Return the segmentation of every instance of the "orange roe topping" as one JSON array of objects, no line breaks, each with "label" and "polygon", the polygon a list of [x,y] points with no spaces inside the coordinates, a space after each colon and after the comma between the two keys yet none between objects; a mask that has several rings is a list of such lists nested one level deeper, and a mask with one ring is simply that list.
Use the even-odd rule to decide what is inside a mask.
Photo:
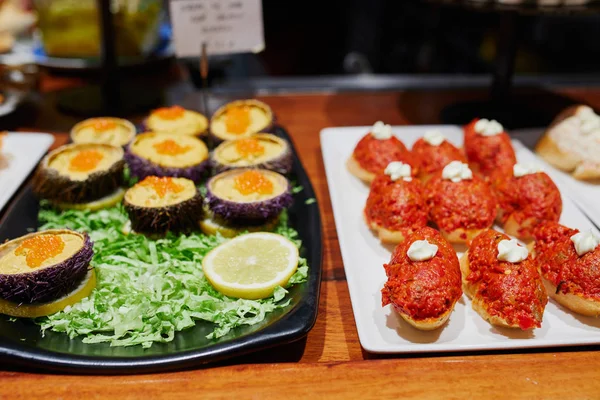
[{"label": "orange roe topping", "polygon": [[252,193],[265,194],[272,194],[274,189],[273,184],[267,177],[260,172],[250,170],[252,171],[247,171],[239,175],[235,178],[235,187],[240,193],[244,195],[248,195]]},{"label": "orange roe topping", "polygon": [[168,155],[173,156],[183,154],[189,151],[193,147],[189,146],[182,146],[178,144],[178,143],[171,139],[167,139],[161,142],[153,144],[153,146],[158,153],[164,155]]},{"label": "orange roe topping", "polygon": [[255,156],[259,156],[264,154],[265,150],[264,146],[260,144],[260,143],[257,139],[250,138],[244,139],[236,140],[235,145],[237,151],[242,157]]},{"label": "orange roe topping", "polygon": [[153,111],[153,114],[157,116],[162,119],[171,120],[179,119],[184,116],[185,109],[179,106],[173,106],[171,107],[163,107]]},{"label": "orange roe topping", "polygon": [[73,157],[70,161],[69,169],[76,172],[86,172],[92,170],[98,166],[99,162],[103,159],[104,155],[96,150],[83,150]]},{"label": "orange roe topping", "polygon": [[98,132],[101,132],[109,130],[116,128],[117,124],[114,122],[109,120],[103,119],[96,119],[92,124],[93,129]]},{"label": "orange roe topping", "polygon": [[16,248],[15,253],[18,256],[25,255],[27,265],[31,268],[36,268],[41,266],[43,262],[62,253],[65,246],[63,239],[58,235],[48,234],[38,235],[25,240]]},{"label": "orange roe topping", "polygon": [[165,177],[149,176],[139,183],[143,186],[148,186],[152,188],[157,194],[160,198],[164,198],[168,192],[174,193],[178,193],[183,191],[184,187],[182,185],[175,183],[171,177]]},{"label": "orange roe topping", "polygon": [[226,113],[226,117],[225,121],[226,127],[228,132],[235,134],[241,134],[245,133],[250,125],[250,108],[246,106],[239,107],[233,107],[229,109]]}]

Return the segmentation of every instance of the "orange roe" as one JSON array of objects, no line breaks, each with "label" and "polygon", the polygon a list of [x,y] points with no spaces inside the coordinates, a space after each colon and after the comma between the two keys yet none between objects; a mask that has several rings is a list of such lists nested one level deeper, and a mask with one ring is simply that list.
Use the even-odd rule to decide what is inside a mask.
[{"label": "orange roe", "polygon": [[272,194],[274,189],[273,183],[263,174],[260,171],[247,171],[240,174],[235,178],[235,189],[245,196],[253,193],[264,194]]},{"label": "orange roe", "polygon": [[104,156],[103,154],[95,150],[82,150],[70,160],[69,170],[77,172],[86,172],[95,169],[103,158]]},{"label": "orange roe", "polygon": [[250,108],[246,106],[239,107],[233,107],[229,109],[226,113],[226,117],[225,122],[228,133],[241,134],[245,133],[250,125]]},{"label": "orange roe", "polygon": [[174,120],[183,117],[185,109],[180,106],[174,106],[170,107],[164,107],[154,110],[152,113],[162,119],[169,120]]},{"label": "orange roe", "polygon": [[250,138],[237,140],[235,142],[236,151],[243,157],[254,156],[259,156],[264,154],[265,150],[264,146],[260,144],[260,143],[257,139]]},{"label": "orange roe", "polygon": [[178,144],[178,143],[171,139],[167,139],[161,142],[153,144],[153,146],[158,153],[162,155],[167,155],[174,156],[186,153],[193,147],[189,146],[182,146]]},{"label": "orange roe", "polygon": [[110,120],[104,119],[97,119],[91,124],[94,130],[98,132],[101,132],[109,130],[116,128],[117,124],[114,122]]},{"label": "orange roe", "polygon": [[184,187],[182,185],[175,183],[171,177],[165,177],[149,176],[139,183],[139,184],[143,186],[147,186],[152,188],[160,198],[164,198],[168,192],[174,193],[178,193],[183,191]]},{"label": "orange roe", "polygon": [[41,266],[43,262],[62,253],[65,246],[63,239],[58,235],[48,234],[43,235],[38,235],[25,240],[16,248],[15,253],[18,256],[25,255],[27,265],[31,268],[36,268]]}]

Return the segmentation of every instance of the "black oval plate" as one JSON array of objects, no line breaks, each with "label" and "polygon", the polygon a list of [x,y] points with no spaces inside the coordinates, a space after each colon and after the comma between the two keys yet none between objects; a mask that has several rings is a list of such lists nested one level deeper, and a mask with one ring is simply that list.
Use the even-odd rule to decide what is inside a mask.
[{"label": "black oval plate", "polygon": [[[292,144],[294,159],[292,178],[304,189],[294,196],[294,205],[289,209],[290,225],[297,229],[303,242],[302,256],[308,260],[309,274],[307,282],[290,288],[291,304],[286,308],[269,314],[261,324],[237,328],[218,340],[205,339],[212,330],[212,323],[197,321],[194,327],[176,333],[173,341],[169,343],[155,343],[147,350],[140,346],[122,347],[110,347],[108,343],[84,344],[79,337],[70,340],[67,334],[47,331],[43,338],[39,326],[27,319],[18,319],[14,321],[5,316],[0,316],[0,358],[14,365],[75,373],[131,374],[163,371],[186,368],[297,340],[305,336],[315,323],[319,300],[322,256],[321,221],[318,204],[305,204],[308,199],[315,198],[314,190]],[[0,224],[0,241],[24,235],[37,226],[38,203],[28,185],[12,202]],[[277,127],[275,133],[291,142],[290,137],[284,129]]]}]

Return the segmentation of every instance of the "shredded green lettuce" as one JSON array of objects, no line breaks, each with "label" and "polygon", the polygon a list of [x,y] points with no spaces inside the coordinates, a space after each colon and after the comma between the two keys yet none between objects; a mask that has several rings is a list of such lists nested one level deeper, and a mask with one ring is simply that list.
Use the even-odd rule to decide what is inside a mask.
[{"label": "shredded green lettuce", "polygon": [[[262,321],[269,312],[289,306],[290,298],[286,299],[287,287],[306,281],[308,272],[307,259],[301,258],[297,271],[290,279],[285,288],[277,287],[271,297],[263,300],[248,300],[231,298],[221,294],[213,288],[205,278],[201,269],[201,261],[209,251],[227,239],[217,236],[209,236],[199,233],[184,235],[168,234],[165,238],[151,239],[143,235],[126,234],[122,231],[128,219],[122,205],[99,211],[68,211],[60,212],[43,206],[39,213],[40,229],[65,228],[88,232],[94,243],[94,255],[92,262],[97,274],[97,287],[88,298],[55,314],[37,320],[43,331],[50,330],[67,333],[69,337],[84,336],[83,343],[109,342],[111,346],[142,345],[145,349],[155,342],[168,342],[173,340],[175,332],[194,326],[196,319],[214,323],[214,331],[207,336],[210,340],[222,337],[238,326],[256,324]],[[287,214],[283,213],[275,232],[293,241],[297,246],[301,246],[297,231],[288,226]]]}]

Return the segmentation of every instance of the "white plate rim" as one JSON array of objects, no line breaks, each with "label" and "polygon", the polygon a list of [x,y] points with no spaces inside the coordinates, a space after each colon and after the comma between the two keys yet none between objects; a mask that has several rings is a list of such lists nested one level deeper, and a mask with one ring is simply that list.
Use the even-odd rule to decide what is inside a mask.
[{"label": "white plate rim", "polygon": [[[2,150],[3,156],[7,157],[8,166],[4,169],[0,170],[0,182],[4,181],[1,177],[6,176],[10,178],[9,183],[2,186],[2,194],[0,197],[0,212],[9,204],[15,193],[35,168],[42,157],[44,156],[55,140],[53,134],[38,132],[11,132],[9,131],[4,139]],[[20,147],[16,148],[16,142],[25,142],[26,140],[26,147]],[[20,143],[19,146],[24,146],[25,143]],[[17,156],[19,160],[17,165]]]}]

